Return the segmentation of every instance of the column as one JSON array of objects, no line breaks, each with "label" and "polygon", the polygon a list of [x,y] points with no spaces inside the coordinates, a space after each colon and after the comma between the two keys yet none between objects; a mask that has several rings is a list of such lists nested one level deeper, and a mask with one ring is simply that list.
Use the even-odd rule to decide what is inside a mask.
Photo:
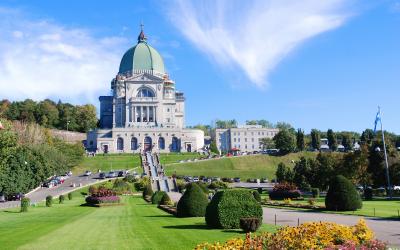
[{"label": "column", "polygon": [[133,106],[132,104],[132,110],[133,114],[132,112],[132,118],[133,122],[136,122],[136,106]]},{"label": "column", "polygon": [[149,122],[150,115],[149,117],[150,110],[150,108],[148,105],[146,109],[147,113],[147,122]]},{"label": "column", "polygon": [[112,106],[113,110],[112,109],[113,115],[113,122],[112,127],[115,128],[116,126],[116,121],[115,106],[115,98],[113,98]]}]

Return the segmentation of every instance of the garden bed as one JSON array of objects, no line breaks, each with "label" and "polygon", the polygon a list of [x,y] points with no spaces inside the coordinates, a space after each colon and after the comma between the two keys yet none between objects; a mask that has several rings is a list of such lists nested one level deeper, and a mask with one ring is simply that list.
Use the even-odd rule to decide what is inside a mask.
[{"label": "garden bed", "polygon": [[279,202],[275,201],[266,201],[262,202],[262,205],[272,206],[279,207],[299,208],[310,209],[321,210],[325,210],[325,206],[319,205],[302,204],[296,203],[292,204],[292,203]]},{"label": "garden bed", "polygon": [[119,206],[123,206],[126,204],[122,203],[106,203],[94,204],[86,203],[81,205],[82,206],[98,207],[104,207]]},{"label": "garden bed", "polygon": [[158,208],[172,215],[176,216],[177,212],[177,209],[175,207],[166,205],[158,205]]}]

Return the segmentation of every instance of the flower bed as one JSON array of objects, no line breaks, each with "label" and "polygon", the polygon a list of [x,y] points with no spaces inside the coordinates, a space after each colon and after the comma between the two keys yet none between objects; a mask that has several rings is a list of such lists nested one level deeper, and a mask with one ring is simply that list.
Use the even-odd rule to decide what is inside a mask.
[{"label": "flower bed", "polygon": [[291,207],[296,208],[313,209],[318,209],[322,210],[325,209],[325,206],[321,205],[304,204],[296,203],[292,203],[273,201],[264,201],[263,200],[262,205],[274,206],[281,207]]},{"label": "flower bed", "polygon": [[90,204],[94,204],[111,203],[120,203],[120,198],[117,196],[107,196],[99,197],[89,196],[86,198],[86,202]]},{"label": "flower bed", "polygon": [[116,195],[117,194],[113,191],[109,189],[102,186],[98,188],[91,186],[89,189],[90,196],[86,197],[85,201],[87,205],[94,206],[114,205],[120,203],[120,197]]},{"label": "flower bed", "polygon": [[206,243],[200,244],[195,247],[196,250],[237,249],[267,249],[271,250],[290,249],[308,250],[309,249],[325,249],[329,250],[340,249],[346,250],[361,249],[365,250],[368,249],[382,250],[387,248],[386,244],[380,241],[373,239],[373,232],[367,226],[364,220],[361,219],[356,225],[352,226],[338,225],[340,224],[325,222],[309,222],[296,227],[283,227],[273,234],[269,233],[264,233],[257,235],[246,234],[246,238],[237,238],[229,240],[224,243],[213,243],[215,244]]}]

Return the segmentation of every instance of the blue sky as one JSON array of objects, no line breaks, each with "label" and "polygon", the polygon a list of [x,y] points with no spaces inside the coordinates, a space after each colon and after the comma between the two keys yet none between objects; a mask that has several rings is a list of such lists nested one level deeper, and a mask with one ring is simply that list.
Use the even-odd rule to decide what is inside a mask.
[{"label": "blue sky", "polygon": [[400,133],[400,117],[398,96],[400,91],[400,0],[358,1],[330,0],[324,1],[306,0],[299,4],[295,0],[247,1],[91,1],[70,0],[66,1],[19,1],[3,0],[0,4],[0,97],[15,100],[30,98],[39,100],[47,97],[75,103],[91,103],[98,105],[97,97],[109,93],[110,82],[117,72],[121,57],[128,48],[136,43],[140,22],[144,23],[149,43],[161,53],[171,78],[175,80],[178,89],[186,93],[186,124],[191,125],[200,123],[209,124],[216,119],[235,119],[242,123],[250,119],[266,119],[272,122],[285,121],[308,132],[311,128],[361,131],[366,128],[372,128],[378,104],[382,107],[384,125],[387,130]]}]

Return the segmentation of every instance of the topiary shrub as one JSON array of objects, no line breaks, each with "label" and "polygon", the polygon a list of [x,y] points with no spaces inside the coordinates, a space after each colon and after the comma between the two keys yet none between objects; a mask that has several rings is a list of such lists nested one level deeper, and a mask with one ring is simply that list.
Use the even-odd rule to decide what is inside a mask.
[{"label": "topiary shrub", "polygon": [[53,198],[51,195],[47,195],[49,196],[46,196],[46,207],[51,207],[52,206]]},{"label": "topiary shrub", "polygon": [[28,208],[30,205],[30,199],[25,197],[21,199],[21,210],[19,211],[24,212],[28,212]]},{"label": "topiary shrub", "polygon": [[261,188],[260,186],[257,190],[259,194],[262,194],[263,190],[262,186]]},{"label": "topiary shrub", "polygon": [[211,227],[216,228],[232,229],[240,227],[240,218],[253,217],[260,218],[261,221],[263,212],[260,203],[255,200],[252,193],[247,190],[241,189],[226,189],[226,190],[217,192],[213,197],[211,201],[207,207],[206,212],[205,218],[207,225]]},{"label": "topiary shrub", "polygon": [[366,188],[364,191],[364,199],[367,200],[372,200],[373,196],[373,192],[372,188]]},{"label": "topiary shrub", "polygon": [[259,192],[255,190],[253,190],[252,193],[254,198],[259,202],[261,202],[261,197]]},{"label": "topiary shrub", "polygon": [[162,191],[157,191],[152,195],[151,200],[152,204],[158,204],[156,205],[160,204],[162,198],[166,192]]},{"label": "topiary shrub", "polygon": [[63,204],[65,199],[65,196],[64,195],[60,195],[59,198],[59,204]]},{"label": "topiary shrub", "polygon": [[68,200],[72,200],[73,196],[72,192],[68,193],[67,197],[68,195]]},{"label": "topiary shrub", "polygon": [[152,187],[150,183],[149,183],[144,187],[143,194],[143,198],[145,198],[153,195],[153,192]]},{"label": "topiary shrub", "polygon": [[124,194],[131,193],[133,188],[132,184],[128,183],[128,182],[121,179],[116,179],[113,184],[112,189],[119,194]]},{"label": "topiary shrub", "polygon": [[209,191],[208,187],[207,187],[208,185],[206,183],[202,182],[197,182],[197,186],[198,184],[199,186],[203,191],[204,193],[208,195]]},{"label": "topiary shrub", "polygon": [[247,217],[245,218],[240,218],[240,227],[243,231],[247,233],[249,232],[253,232],[257,231],[260,226],[261,226],[262,222],[262,220],[258,217]]},{"label": "topiary shrub", "polygon": [[228,188],[228,184],[224,182],[220,181],[214,181],[210,183],[208,187],[210,189],[224,189]]},{"label": "topiary shrub", "polygon": [[327,210],[338,211],[353,211],[362,208],[362,202],[360,196],[352,182],[342,175],[338,175],[332,178],[330,182],[329,187],[325,200],[325,205]]},{"label": "topiary shrub", "polygon": [[320,192],[319,188],[313,188],[311,189],[312,195],[313,198],[318,198],[320,194]]},{"label": "topiary shrub", "polygon": [[165,191],[164,194],[161,199],[160,204],[161,205],[166,205],[170,206],[174,204],[173,203],[169,196]]},{"label": "topiary shrub", "polygon": [[201,217],[205,215],[206,208],[208,204],[208,200],[206,195],[200,187],[195,183],[189,183],[186,187],[186,191],[180,199],[177,205],[177,217]]}]

